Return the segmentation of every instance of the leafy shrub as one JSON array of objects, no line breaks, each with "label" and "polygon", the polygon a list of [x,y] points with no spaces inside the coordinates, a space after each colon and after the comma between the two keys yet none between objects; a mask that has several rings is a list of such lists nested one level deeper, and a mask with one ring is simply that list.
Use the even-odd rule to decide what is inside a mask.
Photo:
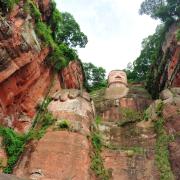
[{"label": "leafy shrub", "polygon": [[55,122],[55,120],[51,113],[47,112],[47,114],[46,112],[42,119],[41,126],[43,128],[47,128]]},{"label": "leafy shrub", "polygon": [[101,122],[102,121],[101,117],[97,116],[95,120],[96,125],[98,126]]},{"label": "leafy shrub", "polygon": [[[28,136],[28,140],[34,139],[38,139],[38,140],[42,138],[46,132],[46,130],[47,130],[49,126],[53,125],[53,124],[56,120],[52,115],[51,113],[47,112],[46,113],[46,109],[45,112],[41,112],[39,116],[37,117],[35,125],[34,125],[32,130],[29,132]],[[36,124],[36,129],[35,127]]]},{"label": "leafy shrub", "polygon": [[25,12],[30,14],[35,20],[35,22],[37,22],[41,20],[41,14],[39,10],[36,6],[33,1],[29,0],[27,0],[23,8]]},{"label": "leafy shrub", "polygon": [[163,101],[162,101],[158,103],[156,107],[156,112],[157,116],[161,117],[162,115],[163,108],[164,106]]},{"label": "leafy shrub", "polygon": [[59,122],[58,127],[60,129],[69,129],[70,127],[70,122],[66,120],[62,120],[64,121]]},{"label": "leafy shrub", "polygon": [[51,101],[53,99],[50,97],[46,97],[43,102],[37,105],[37,107],[36,107],[39,112],[43,112],[44,111],[48,108],[47,107]]},{"label": "leafy shrub", "polygon": [[92,157],[91,168],[100,179],[105,180],[109,180],[109,175],[108,171],[104,168],[103,161],[103,160],[99,152],[95,153],[94,153]]},{"label": "leafy shrub", "polygon": [[103,144],[101,134],[98,132],[92,132],[91,136],[91,140],[93,147],[93,152],[91,156],[91,168],[100,179],[107,180],[109,179],[109,174],[107,170],[105,168],[103,162],[103,160],[100,153],[101,153],[102,148]]},{"label": "leafy shrub", "polygon": [[104,68],[100,67],[96,67],[94,64],[90,63],[83,63],[83,68],[85,75],[85,88],[90,92],[101,89],[105,87],[107,87],[107,82],[105,78],[106,74],[106,70]]},{"label": "leafy shrub", "polygon": [[160,118],[154,123],[156,124],[154,124],[156,135],[157,133],[157,139],[155,147],[155,157],[157,166],[160,172],[160,179],[165,180],[172,180],[174,179],[169,160],[169,156],[168,145],[171,139],[171,137],[166,134],[164,127],[164,119]]},{"label": "leafy shrub", "polygon": [[124,126],[130,123],[132,123],[143,120],[143,116],[142,113],[136,111],[132,109],[126,108],[122,108],[120,111],[122,116],[121,120],[118,122],[118,126]]},{"label": "leafy shrub", "polygon": [[45,43],[45,45],[49,45],[53,48],[56,46],[51,34],[52,33],[51,30],[45,23],[41,22],[37,22],[36,25],[35,29],[37,34]]},{"label": "leafy shrub", "polygon": [[12,129],[8,128],[0,127],[0,134],[3,138],[3,145],[5,146],[6,152],[8,156],[8,158],[7,167],[4,168],[4,172],[7,173],[12,173],[13,168],[15,165],[20,155],[23,151],[27,137],[26,135],[20,135],[14,132]]},{"label": "leafy shrub", "polygon": [[178,30],[176,34],[176,37],[179,42],[180,40],[180,30]]},{"label": "leafy shrub", "polygon": [[0,0],[0,8],[4,13],[5,11],[5,13],[10,11],[13,7],[13,6],[19,2],[19,0]]},{"label": "leafy shrub", "polygon": [[62,43],[59,47],[61,51],[62,51],[64,56],[68,62],[73,60],[77,60],[78,58],[77,51],[73,49],[68,47],[66,44]]},{"label": "leafy shrub", "polygon": [[63,53],[60,48],[56,45],[55,47],[49,55],[47,59],[48,59],[48,62],[47,63],[53,66],[56,71],[58,71],[65,67],[68,63],[63,55]]},{"label": "leafy shrub", "polygon": [[97,151],[101,151],[103,145],[102,138],[100,134],[96,132],[94,132],[94,134],[93,132],[91,136],[92,142],[92,144],[95,150],[96,149]]}]

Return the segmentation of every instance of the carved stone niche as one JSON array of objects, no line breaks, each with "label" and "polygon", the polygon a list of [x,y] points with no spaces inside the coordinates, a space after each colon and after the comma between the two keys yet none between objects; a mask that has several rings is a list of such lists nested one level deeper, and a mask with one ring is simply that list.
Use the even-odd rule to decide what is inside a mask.
[{"label": "carved stone niche", "polygon": [[110,72],[108,78],[108,88],[106,89],[105,96],[106,99],[118,99],[123,97],[127,95],[128,91],[129,91],[127,81],[127,76],[125,72],[121,70],[114,70]]}]

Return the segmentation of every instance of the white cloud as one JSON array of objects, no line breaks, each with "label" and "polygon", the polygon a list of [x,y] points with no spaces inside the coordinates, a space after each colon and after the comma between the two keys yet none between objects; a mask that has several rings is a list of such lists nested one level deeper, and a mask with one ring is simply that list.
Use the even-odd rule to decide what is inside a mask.
[{"label": "white cloud", "polygon": [[158,23],[149,17],[145,16],[140,16],[138,12],[140,5],[143,0],[90,0],[92,1],[84,0],[60,0],[62,1],[56,0],[57,6],[60,11],[67,11],[71,13],[79,24],[82,30],[88,37],[89,41],[86,48],[78,50],[80,58],[84,62],[91,62],[98,66],[104,67],[108,72],[113,69],[121,69],[125,68],[128,62],[133,61],[137,58],[140,53],[141,47],[141,43],[144,38],[153,33]]}]

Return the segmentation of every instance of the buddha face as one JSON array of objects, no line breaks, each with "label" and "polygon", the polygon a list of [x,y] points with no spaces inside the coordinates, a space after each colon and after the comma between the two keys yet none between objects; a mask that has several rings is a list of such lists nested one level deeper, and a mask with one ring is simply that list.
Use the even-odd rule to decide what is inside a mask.
[{"label": "buddha face", "polygon": [[111,71],[109,74],[108,79],[108,84],[110,85],[114,83],[121,84],[127,84],[127,77],[125,72],[120,70],[113,70],[115,71]]}]

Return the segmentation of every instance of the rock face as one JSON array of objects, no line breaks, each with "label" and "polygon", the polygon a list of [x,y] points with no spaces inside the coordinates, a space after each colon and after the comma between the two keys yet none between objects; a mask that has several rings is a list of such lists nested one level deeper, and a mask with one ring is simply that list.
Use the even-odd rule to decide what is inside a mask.
[{"label": "rock face", "polygon": [[[52,72],[49,68],[44,65],[44,61],[47,56],[49,52],[49,48],[43,48],[35,32],[33,23],[31,20],[30,16],[22,16],[20,13],[22,9],[21,3],[16,6],[6,18],[0,16],[0,50],[1,54],[0,65],[0,119],[1,123],[14,128],[18,131],[26,131],[31,125],[31,118],[33,118],[36,112],[35,108],[39,100],[45,96],[52,80]],[[5,65],[4,62],[8,62]]]},{"label": "rock face", "polygon": [[126,96],[128,92],[127,83],[127,78],[126,73],[120,70],[114,70],[110,72],[108,78],[108,88],[106,89],[105,96],[106,99],[116,99]]},{"label": "rock face", "polygon": [[[168,148],[169,158],[172,170],[174,175],[174,179],[180,179],[180,175],[179,171],[180,165],[180,151],[179,153],[180,141],[179,137],[180,129],[180,116],[179,112],[180,108],[180,98],[179,94],[180,88],[175,87],[177,88],[171,88],[163,90],[160,94],[161,99],[155,101],[146,111],[147,112],[149,121],[141,122],[141,126],[142,124],[146,125],[145,124],[149,127],[151,126],[151,122],[154,121],[158,121],[159,117],[158,113],[159,111],[161,113],[161,117],[164,121],[165,130],[167,135],[174,137],[168,144]],[[160,106],[161,103],[162,112],[158,110]]]},{"label": "rock face", "polygon": [[[159,72],[156,68],[154,75],[156,75],[153,91],[159,92],[165,87],[170,87],[161,92],[160,96],[161,100],[156,101],[152,104],[152,99],[141,84],[127,84],[127,78],[125,72],[118,70],[111,71],[108,77],[108,88],[105,90],[100,90],[92,93],[91,96],[83,90],[84,75],[81,62],[77,60],[71,61],[68,66],[55,74],[51,68],[47,66],[45,62],[51,49],[43,46],[34,29],[34,23],[32,17],[23,12],[23,3],[26,1],[20,1],[6,18],[0,15],[0,123],[21,133],[28,132],[32,125],[32,123],[37,112],[36,108],[43,100],[48,95],[52,100],[47,108],[47,112],[52,114],[56,121],[47,130],[43,137],[39,140],[32,140],[26,144],[25,149],[14,169],[13,173],[20,178],[42,180],[93,180],[100,179],[93,174],[91,167],[91,155],[93,150],[91,133],[97,128],[102,136],[104,145],[101,152],[96,154],[101,156],[102,160],[96,157],[96,163],[103,163],[103,166],[107,169],[111,179],[116,180],[140,180],[159,179],[159,175],[155,163],[155,150],[156,136],[153,129],[152,121],[157,119],[157,113],[156,111],[159,101],[164,103],[162,114],[165,121],[165,129],[168,135],[173,135],[174,139],[168,146],[171,166],[176,179],[180,179],[180,175],[179,171],[180,167],[180,141],[179,137],[180,131],[180,84],[179,57],[180,51],[179,42],[175,40],[176,25],[171,27],[162,49],[164,58],[158,62]],[[35,0],[34,2],[40,10],[42,14],[42,20],[47,21],[51,13],[50,0]],[[4,141],[0,137],[0,158],[1,172],[3,167],[7,165],[7,155],[3,146]],[[142,121],[142,112],[151,104],[148,111],[151,115],[150,121]],[[13,176],[1,174],[0,179],[7,180],[20,179]],[[102,117],[102,121],[95,127],[95,115]]]},{"label": "rock face", "polygon": [[[43,47],[35,32],[33,23],[30,16],[22,16],[20,13],[22,9],[21,3],[12,10],[10,15],[6,18],[0,16],[0,69],[0,123],[13,128],[20,132],[26,132],[30,128],[32,120],[36,113],[36,107],[48,93],[51,86],[50,95],[61,89],[61,87],[81,89],[83,82],[83,75],[81,63],[77,61],[70,62],[69,66],[57,74],[54,75],[51,69],[45,65],[45,59],[49,53],[49,49]],[[44,20],[48,17],[50,9],[49,6],[49,0],[45,1],[38,1],[36,2],[42,12]],[[55,83],[52,85],[52,81]]]},{"label": "rock face", "polygon": [[81,89],[83,86],[84,77],[83,74],[82,66],[80,61],[71,61],[68,66],[68,67],[65,68],[61,71],[60,75],[61,83],[63,86],[63,88],[68,89],[74,88],[75,89]]},{"label": "rock face", "polygon": [[169,30],[166,34],[166,37],[162,47],[162,57],[158,59],[156,63],[151,69],[151,75],[152,77],[149,83],[149,92],[154,96],[152,97],[157,98],[160,92],[164,89],[172,87],[180,87],[180,44],[177,40],[176,35],[176,33],[179,28],[179,22],[175,22],[177,23],[172,24]]},{"label": "rock face", "polygon": [[92,94],[91,93],[91,97],[94,101],[96,111],[97,115],[101,116],[105,120],[110,121],[108,120],[114,121],[118,121],[121,117],[120,107],[121,108],[127,108],[132,109],[136,111],[142,111],[146,109],[151,103],[152,101],[150,96],[146,90],[145,90],[141,84],[136,84],[132,85],[129,85],[129,92],[123,97],[120,96],[122,95],[121,93],[118,99],[116,96],[116,99],[112,98],[113,99],[108,99],[106,98],[107,92],[106,90],[101,90],[97,91]]},{"label": "rock face", "polygon": [[[145,89],[139,84],[133,84],[129,86],[129,92],[123,97],[119,96],[119,98],[115,99],[106,99],[106,91],[102,90],[93,93],[91,97],[94,101],[95,106],[97,115],[101,117],[102,121],[99,125],[99,130],[101,134],[106,145],[106,148],[103,148],[101,155],[103,159],[105,168],[107,169],[110,175],[110,179],[116,180],[145,179],[158,179],[158,172],[155,166],[155,152],[154,154],[155,146],[155,135],[153,131],[152,127],[145,131],[144,129],[137,126],[135,120],[138,115],[136,114],[142,112],[145,108],[149,106],[152,101],[149,95]],[[122,83],[126,89],[127,83],[126,77],[121,79],[117,76],[120,73],[115,71],[115,72],[114,78],[109,77],[109,90],[111,87],[118,87],[122,85]]]},{"label": "rock face", "polygon": [[12,175],[2,174],[0,174],[0,180],[28,180],[26,179],[18,178]]},{"label": "rock face", "polygon": [[[90,143],[87,137],[90,135],[90,128],[91,122],[94,116],[93,108],[90,99],[86,93],[79,90],[71,89],[64,89],[54,94],[52,102],[49,104],[48,109],[58,121],[49,130],[43,137],[40,141],[31,143],[27,149],[14,170],[14,174],[20,177],[35,179],[49,180],[72,179],[78,180],[80,179],[87,180],[91,180],[90,169]],[[58,129],[60,123],[64,121],[68,122],[70,127],[66,130],[67,129]]]},{"label": "rock face", "polygon": [[90,179],[88,170],[90,165],[89,150],[89,144],[86,137],[80,134],[71,132],[63,131],[50,131],[36,144],[31,145],[31,147],[28,147],[28,152],[26,152],[14,172],[17,176],[27,178],[39,180],[39,179],[44,180],[51,179],[55,180],[66,179],[72,179],[72,178],[77,180],[82,179],[86,180]]},{"label": "rock face", "polygon": [[173,88],[169,90],[173,95],[173,97],[169,97],[168,99],[164,100],[163,117],[165,121],[165,124],[166,130],[169,135],[173,135],[175,137],[173,141],[169,143],[169,148],[170,160],[173,173],[174,173],[175,179],[179,179],[180,177],[179,169],[180,167],[180,153],[179,149],[180,145],[180,139],[178,134],[180,133],[180,116],[179,112],[180,108],[180,93],[179,95],[180,88]]}]

